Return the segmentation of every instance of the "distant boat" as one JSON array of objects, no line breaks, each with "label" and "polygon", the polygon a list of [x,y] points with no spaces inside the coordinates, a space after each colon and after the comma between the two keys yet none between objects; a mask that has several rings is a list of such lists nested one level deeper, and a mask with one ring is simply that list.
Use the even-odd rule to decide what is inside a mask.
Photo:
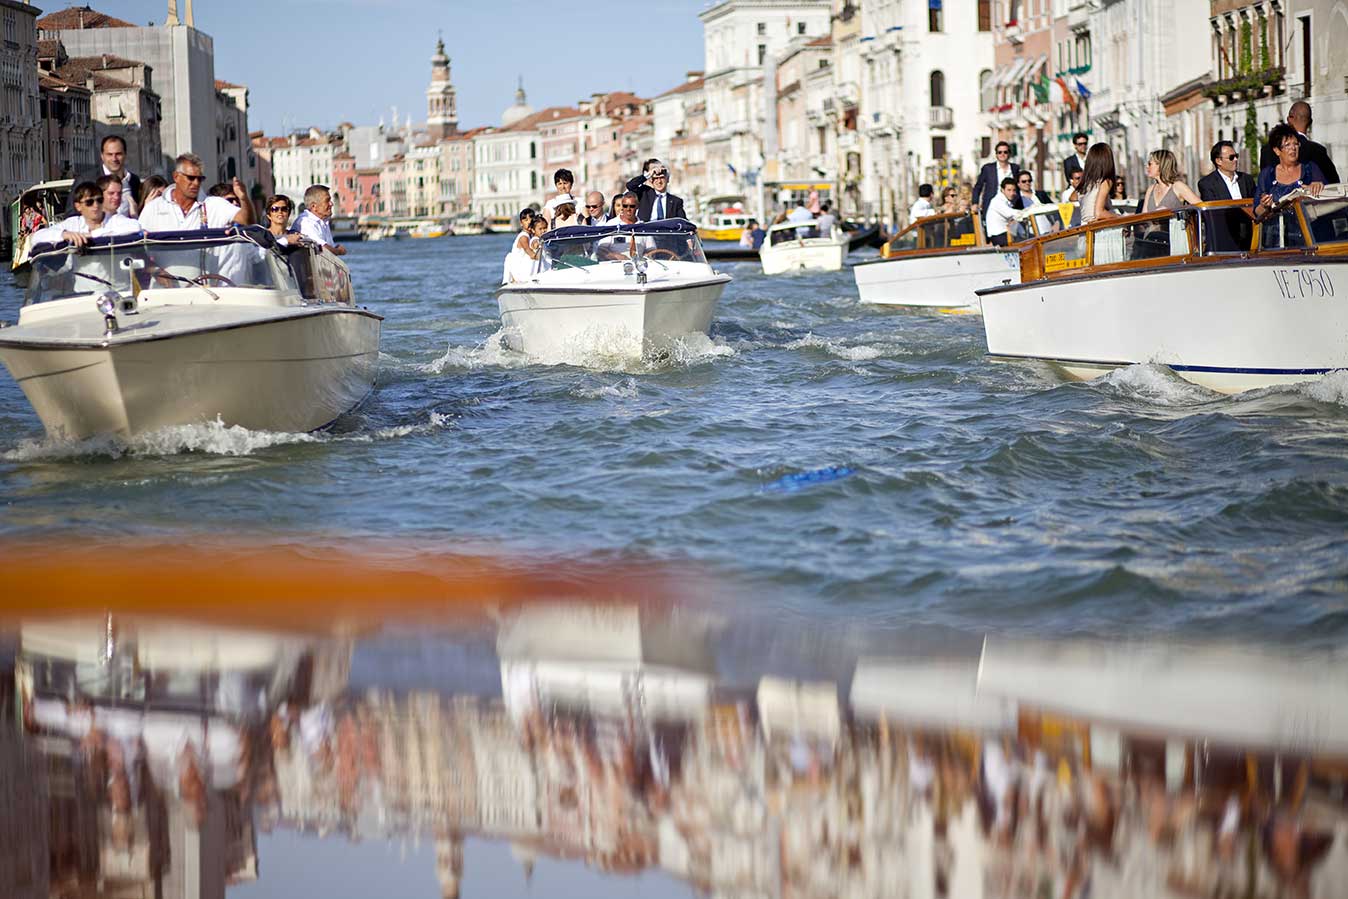
[{"label": "distant boat", "polygon": [[[11,271],[21,285],[26,285],[30,269],[30,247],[28,239],[29,233],[64,219],[68,198],[74,182],[71,178],[39,183],[26,189],[10,204],[10,234],[15,237],[11,257]],[[35,228],[23,229],[23,210],[31,206],[41,213],[42,220]]]},{"label": "distant boat", "polygon": [[409,230],[407,235],[413,238],[438,238],[443,237],[450,233],[449,227],[445,223],[434,221],[426,221],[420,223]]},{"label": "distant boat", "polygon": [[354,216],[333,216],[328,223],[334,239],[337,243],[359,242],[363,240],[365,236],[358,226],[358,218]]},{"label": "distant boat", "polygon": [[812,233],[817,234],[817,219],[800,222],[784,222],[770,227],[759,254],[764,273],[769,275],[797,271],[840,271],[849,249],[849,239],[836,224],[830,237],[808,236]]},{"label": "distant boat", "polygon": [[452,220],[452,233],[456,236],[472,236],[486,233],[486,227],[481,217],[468,213],[463,213]]},{"label": "distant boat", "polygon": [[739,241],[752,216],[738,209],[729,209],[709,215],[698,228],[699,237],[705,241]]},{"label": "distant boat", "polygon": [[509,216],[487,216],[484,221],[484,230],[489,233],[514,233],[517,229],[515,221]]}]

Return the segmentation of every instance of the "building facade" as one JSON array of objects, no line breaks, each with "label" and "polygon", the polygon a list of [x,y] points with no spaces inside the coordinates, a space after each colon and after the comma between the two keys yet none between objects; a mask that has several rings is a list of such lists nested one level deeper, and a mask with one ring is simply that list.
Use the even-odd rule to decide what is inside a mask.
[{"label": "building facade", "polygon": [[[46,136],[42,121],[42,98],[39,89],[37,28],[35,24],[38,9],[16,0],[0,0],[0,105],[0,197],[0,208],[5,209],[27,187],[42,180],[46,173]],[[12,240],[8,214],[0,216],[0,255],[8,259],[7,248]]]},{"label": "building facade", "polygon": [[271,164],[276,192],[288,196],[297,209],[301,205],[305,189],[314,184],[332,185],[334,180],[334,159],[343,149],[340,138],[312,129],[307,137],[301,138],[292,134],[285,145],[273,148]]},{"label": "building facade", "polygon": [[57,76],[43,73],[39,75],[39,87],[45,144],[46,166],[44,180],[72,178],[81,170],[93,166],[97,158],[95,148],[91,115],[92,91],[80,84],[69,82]]},{"label": "building facade", "polygon": [[238,176],[247,186],[257,182],[257,162],[252,150],[248,129],[248,87],[216,79],[216,151],[218,180],[227,181]]},{"label": "building facade", "polygon": [[427,131],[432,140],[440,140],[458,131],[457,109],[455,91],[451,82],[450,60],[445,51],[443,40],[438,40],[435,53],[431,59],[432,67],[431,82],[427,90]]}]

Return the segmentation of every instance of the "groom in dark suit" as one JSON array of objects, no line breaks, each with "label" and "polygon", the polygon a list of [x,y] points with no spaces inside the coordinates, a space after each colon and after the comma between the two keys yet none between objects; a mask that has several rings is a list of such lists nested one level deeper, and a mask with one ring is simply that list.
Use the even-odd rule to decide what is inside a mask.
[{"label": "groom in dark suit", "polygon": [[1010,144],[1000,140],[995,147],[995,161],[984,165],[973,188],[971,200],[980,206],[982,216],[986,218],[988,206],[1000,191],[1000,185],[1005,178],[1011,178],[1014,182],[1019,176],[1020,168],[1017,164],[1010,161]]},{"label": "groom in dark suit", "polygon": [[638,219],[643,222],[663,219],[686,218],[683,200],[668,192],[669,178],[668,167],[658,159],[651,158],[644,163],[642,175],[627,182],[627,189],[637,195],[639,199]]}]

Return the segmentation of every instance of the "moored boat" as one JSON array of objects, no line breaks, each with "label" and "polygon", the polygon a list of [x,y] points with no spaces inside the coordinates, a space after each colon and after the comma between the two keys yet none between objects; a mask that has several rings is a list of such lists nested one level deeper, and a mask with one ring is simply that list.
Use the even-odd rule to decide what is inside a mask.
[{"label": "moored boat", "polygon": [[351,215],[333,216],[330,220],[329,224],[334,240],[340,243],[361,242],[365,236],[359,226],[357,216]]},{"label": "moored boat", "polygon": [[449,227],[443,223],[436,221],[425,221],[419,223],[407,232],[409,237],[417,239],[430,239],[443,237],[450,233]]},{"label": "moored boat", "polygon": [[451,231],[454,236],[474,236],[486,233],[486,227],[481,217],[465,212],[455,217],[451,224]]},{"label": "moored boat", "polygon": [[321,428],[352,409],[373,389],[382,317],[354,304],[349,273],[340,259],[317,247],[278,248],[264,228],[235,228],[95,238],[85,247],[39,246],[33,256],[34,275],[17,325],[0,328],[0,357],[53,438],[80,439],[105,433],[126,437],[168,426],[217,421],[256,430],[303,432]]},{"label": "moored boat", "polygon": [[829,237],[818,236],[817,219],[800,222],[784,222],[770,227],[759,253],[764,274],[770,275],[798,271],[840,271],[849,249],[849,240],[839,227],[835,226]]},{"label": "moored boat", "polygon": [[[964,312],[978,311],[977,289],[1020,280],[1019,251],[1013,246],[998,246],[987,239],[980,216],[973,212],[936,215],[917,219],[883,246],[881,258],[860,262],[853,268],[861,302]],[[1061,214],[1056,204],[1040,204],[1023,211],[1008,237],[1015,242],[1062,228]]]},{"label": "moored boat", "polygon": [[709,215],[698,228],[698,236],[705,241],[740,241],[744,231],[752,217],[739,209],[729,209]]},{"label": "moored boat", "polygon": [[1348,366],[1348,308],[1335,293],[1348,289],[1348,193],[1338,185],[1327,187],[1318,199],[1297,190],[1259,224],[1251,221],[1249,200],[1235,200],[1107,219],[1027,243],[1021,254],[1021,283],[979,290],[989,355],[996,359],[1030,359],[1048,361],[1074,379],[1087,379],[1122,366],[1141,363],[1163,364],[1191,382],[1226,393],[1309,380]]},{"label": "moored boat", "polygon": [[632,355],[664,348],[682,336],[708,332],[715,306],[731,277],[714,271],[707,262],[693,224],[681,219],[634,224],[559,228],[544,235],[542,269],[525,281],[503,284],[496,292],[507,344],[530,355],[551,355],[581,343],[600,342],[607,348]]}]

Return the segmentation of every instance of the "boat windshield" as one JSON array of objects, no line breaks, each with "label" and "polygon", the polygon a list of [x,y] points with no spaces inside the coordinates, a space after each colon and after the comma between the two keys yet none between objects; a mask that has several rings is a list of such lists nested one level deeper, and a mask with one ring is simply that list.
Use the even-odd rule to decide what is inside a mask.
[{"label": "boat windshield", "polygon": [[549,268],[583,268],[607,261],[619,261],[638,258],[707,264],[706,258],[694,227],[672,227],[667,223],[653,223],[648,226],[565,227],[546,233],[543,238],[545,260]]},{"label": "boat windshield", "polygon": [[889,252],[919,249],[945,249],[977,246],[977,235],[973,214],[963,214],[932,217],[917,220],[893,238],[889,244]]},{"label": "boat windshield", "polygon": [[1302,201],[1302,208],[1313,242],[1319,246],[1348,243],[1348,198],[1341,197],[1328,199],[1315,199],[1307,198]]},{"label": "boat windshield", "polygon": [[97,238],[83,249],[66,246],[35,256],[26,303],[35,303],[103,292],[111,288],[123,293],[137,294],[142,290],[237,287],[269,289],[297,289],[294,277],[283,258],[238,231],[228,234],[219,231],[139,237]]}]

